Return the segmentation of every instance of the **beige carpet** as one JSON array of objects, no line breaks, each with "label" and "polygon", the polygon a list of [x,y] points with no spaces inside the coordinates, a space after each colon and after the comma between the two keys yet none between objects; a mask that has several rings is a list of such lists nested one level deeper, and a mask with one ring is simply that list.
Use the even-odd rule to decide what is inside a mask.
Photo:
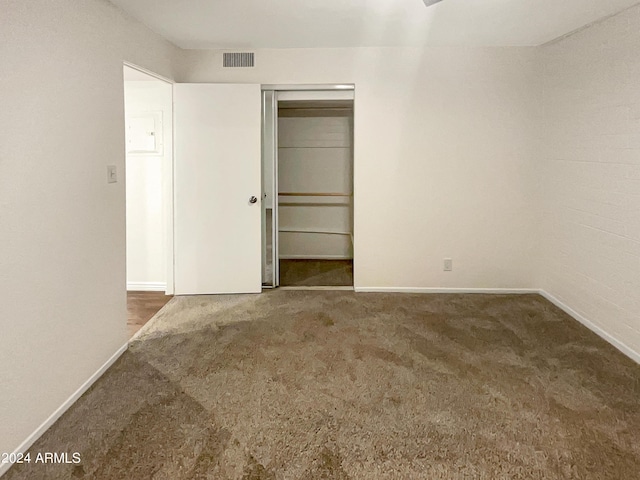
[{"label": "beige carpet", "polygon": [[280,286],[353,286],[353,260],[342,260],[282,259],[280,262]]},{"label": "beige carpet", "polygon": [[145,329],[127,353],[34,446],[31,451],[81,452],[82,465],[15,466],[6,479],[364,479],[599,479],[628,480],[640,478],[640,367],[540,297],[530,296],[356,294],[352,292],[275,291],[260,295],[174,298]]}]

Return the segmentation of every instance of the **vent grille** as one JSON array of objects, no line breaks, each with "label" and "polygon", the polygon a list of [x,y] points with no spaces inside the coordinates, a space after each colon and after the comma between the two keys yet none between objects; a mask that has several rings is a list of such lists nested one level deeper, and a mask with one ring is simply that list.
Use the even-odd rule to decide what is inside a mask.
[{"label": "vent grille", "polygon": [[254,67],[254,53],[223,53],[223,67]]}]

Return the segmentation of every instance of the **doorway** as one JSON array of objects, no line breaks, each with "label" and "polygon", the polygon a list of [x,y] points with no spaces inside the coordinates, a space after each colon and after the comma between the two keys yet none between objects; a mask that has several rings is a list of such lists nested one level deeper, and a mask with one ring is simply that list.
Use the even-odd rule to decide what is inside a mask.
[{"label": "doorway", "polygon": [[129,334],[134,334],[167,303],[173,292],[172,172],[173,168],[173,135],[172,84],[131,66],[125,65],[123,71],[125,106],[126,147],[125,168],[126,212],[126,269],[128,320]]},{"label": "doorway", "polygon": [[354,104],[353,91],[267,91],[263,92],[263,233],[263,286],[302,287],[353,287],[353,132]]}]

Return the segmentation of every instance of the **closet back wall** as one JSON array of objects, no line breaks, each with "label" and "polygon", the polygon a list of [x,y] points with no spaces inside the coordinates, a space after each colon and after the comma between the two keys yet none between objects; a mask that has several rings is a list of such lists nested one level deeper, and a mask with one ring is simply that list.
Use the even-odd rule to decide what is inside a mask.
[{"label": "closet back wall", "polygon": [[[352,258],[351,232],[352,228],[351,199],[352,187],[352,115],[348,109],[325,112],[321,109],[291,109],[285,108],[280,110],[278,128],[279,191],[287,193],[342,193],[345,197],[312,196],[281,196],[279,212],[280,242],[280,258],[339,259]],[[341,232],[345,235],[314,233],[319,231]]]}]

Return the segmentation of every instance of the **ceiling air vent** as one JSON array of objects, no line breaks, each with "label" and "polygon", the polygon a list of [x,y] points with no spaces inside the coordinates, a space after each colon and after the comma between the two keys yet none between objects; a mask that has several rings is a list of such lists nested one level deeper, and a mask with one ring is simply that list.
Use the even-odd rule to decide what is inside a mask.
[{"label": "ceiling air vent", "polygon": [[223,67],[254,67],[254,53],[223,53]]}]

